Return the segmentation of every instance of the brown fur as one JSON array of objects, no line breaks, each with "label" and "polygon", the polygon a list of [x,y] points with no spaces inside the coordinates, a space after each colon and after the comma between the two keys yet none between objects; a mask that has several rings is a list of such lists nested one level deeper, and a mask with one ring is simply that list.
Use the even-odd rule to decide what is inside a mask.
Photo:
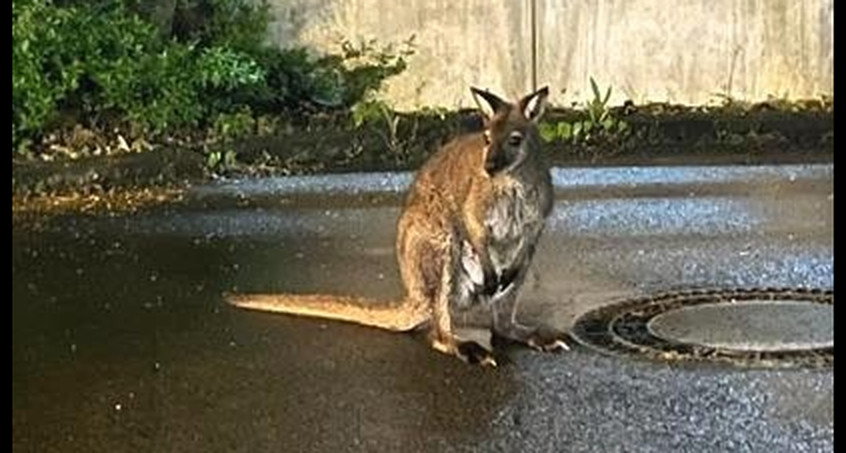
[{"label": "brown fur", "polygon": [[525,97],[515,104],[508,103],[489,93],[473,89],[473,93],[480,107],[489,106],[484,132],[465,135],[450,142],[432,156],[420,169],[408,194],[398,222],[396,252],[406,296],[402,302],[380,304],[349,297],[322,295],[260,294],[228,296],[229,302],[240,307],[346,321],[398,331],[408,330],[428,322],[432,346],[442,352],[456,355],[470,362],[496,364],[490,351],[475,343],[459,339],[453,332],[452,311],[480,304],[491,305],[493,333],[546,351],[563,347],[562,334],[550,329],[523,326],[516,322],[517,293],[525,277],[545,220],[552,208],[552,187],[548,169],[542,158],[536,123],[541,114],[548,90],[544,88]]}]

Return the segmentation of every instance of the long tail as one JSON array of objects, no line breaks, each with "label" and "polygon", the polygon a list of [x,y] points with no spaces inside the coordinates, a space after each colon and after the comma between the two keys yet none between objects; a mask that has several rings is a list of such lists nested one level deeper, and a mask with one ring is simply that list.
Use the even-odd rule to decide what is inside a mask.
[{"label": "long tail", "polygon": [[349,322],[395,331],[410,331],[428,319],[428,314],[425,308],[406,302],[382,303],[368,299],[354,297],[316,294],[312,295],[282,294],[224,294],[228,303],[240,308]]}]

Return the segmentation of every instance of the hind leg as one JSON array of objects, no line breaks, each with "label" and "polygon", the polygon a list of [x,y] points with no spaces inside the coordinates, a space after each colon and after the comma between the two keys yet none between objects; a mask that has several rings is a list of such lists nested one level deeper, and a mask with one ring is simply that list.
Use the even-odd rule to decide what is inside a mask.
[{"label": "hind leg", "polygon": [[516,313],[519,305],[519,301],[516,295],[508,295],[499,307],[493,307],[493,333],[498,337],[523,344],[540,351],[549,352],[569,349],[567,342],[568,337],[566,333],[545,325],[532,326],[523,324],[516,320]]},{"label": "hind leg", "polygon": [[565,340],[568,338],[567,334],[545,325],[529,326],[518,322],[517,313],[519,306],[519,301],[518,293],[525,279],[529,266],[525,265],[517,270],[504,273],[500,295],[497,296],[492,307],[492,313],[493,333],[498,337],[524,344],[537,350],[548,352],[562,350],[570,350]]},{"label": "hind leg", "polygon": [[457,249],[448,242],[441,254],[442,260],[439,271],[440,280],[435,291],[432,295],[432,321],[431,340],[433,348],[444,353],[455,355],[468,363],[489,366],[496,366],[496,361],[491,351],[474,341],[461,339],[454,333],[450,311],[450,303],[452,299],[460,295],[456,284],[457,278]]},{"label": "hind leg", "polygon": [[430,315],[430,329],[429,336],[432,348],[443,353],[456,356],[469,363],[495,366],[496,362],[491,352],[477,342],[459,339],[453,331],[452,321],[450,313],[450,300],[458,295],[456,284],[456,274],[458,270],[458,250],[451,237],[436,237],[416,236],[405,231],[401,238],[399,261],[403,280],[408,297],[429,307]]}]

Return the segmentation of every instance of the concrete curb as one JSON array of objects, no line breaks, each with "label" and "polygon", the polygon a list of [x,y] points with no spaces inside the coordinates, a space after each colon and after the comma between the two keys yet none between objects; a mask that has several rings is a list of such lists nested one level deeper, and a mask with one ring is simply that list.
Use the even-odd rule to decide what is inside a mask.
[{"label": "concrete curb", "polygon": [[[664,186],[669,189],[687,186],[779,181],[827,180],[833,178],[833,164],[801,164],[797,165],[729,166],[690,166],[614,167],[592,168],[552,168],[553,182],[557,192],[580,190],[635,189],[646,187]],[[338,195],[357,196],[373,194],[394,195],[404,192],[412,180],[413,174],[409,172],[395,173],[359,173],[224,180],[192,188],[189,193],[200,198],[235,197],[245,198],[256,197],[306,195]]]}]

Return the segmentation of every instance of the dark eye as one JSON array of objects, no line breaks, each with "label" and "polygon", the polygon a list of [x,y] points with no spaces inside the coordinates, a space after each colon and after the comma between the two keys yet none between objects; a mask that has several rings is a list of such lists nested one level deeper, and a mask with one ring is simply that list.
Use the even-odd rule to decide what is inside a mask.
[{"label": "dark eye", "polygon": [[522,143],[523,137],[523,135],[519,132],[515,131],[510,134],[507,141],[509,145],[514,147],[518,146]]}]

